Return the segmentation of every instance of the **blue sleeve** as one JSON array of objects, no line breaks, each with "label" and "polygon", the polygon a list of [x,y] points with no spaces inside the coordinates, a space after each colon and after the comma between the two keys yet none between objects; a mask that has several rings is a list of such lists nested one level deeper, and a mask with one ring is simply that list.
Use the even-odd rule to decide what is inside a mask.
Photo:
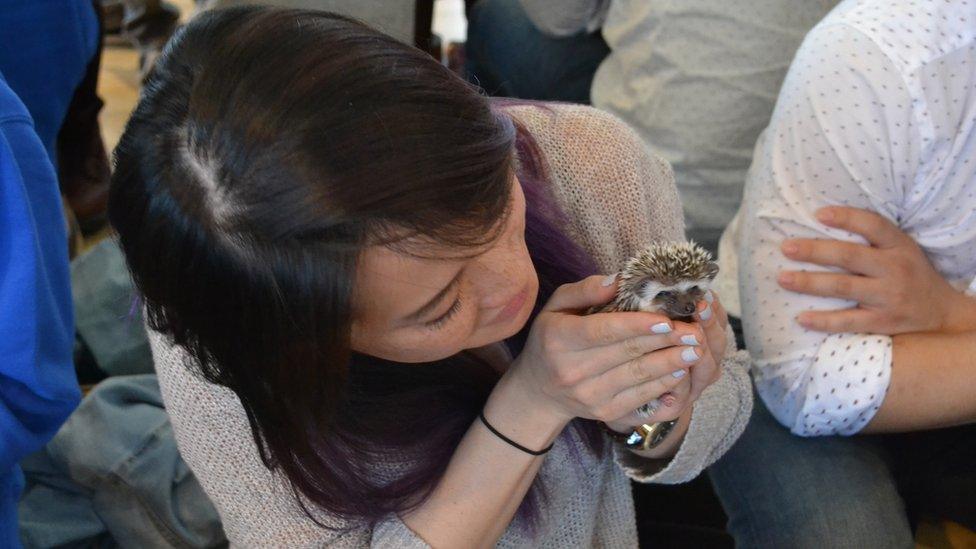
[{"label": "blue sleeve", "polygon": [[54,169],[25,109],[0,76],[0,476],[12,469],[21,458],[43,446],[55,433],[80,400],[80,394],[72,362],[73,324],[65,223]]},{"label": "blue sleeve", "polygon": [[56,162],[56,140],[75,91],[98,47],[99,29],[96,13],[90,0],[0,0],[0,69],[9,86],[26,106],[33,121],[33,127],[53,162]]}]

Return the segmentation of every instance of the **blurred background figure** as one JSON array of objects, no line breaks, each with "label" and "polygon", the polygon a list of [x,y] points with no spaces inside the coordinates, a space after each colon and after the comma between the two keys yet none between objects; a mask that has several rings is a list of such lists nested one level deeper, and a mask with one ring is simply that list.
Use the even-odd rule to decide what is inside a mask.
[{"label": "blurred background figure", "polygon": [[94,233],[104,226],[109,173],[108,158],[102,141],[98,119],[102,104],[95,91],[98,77],[101,48],[99,12],[91,0],[64,0],[41,2],[30,0],[6,0],[0,10],[0,68],[6,76],[9,85],[25,104],[34,122],[36,131],[51,161],[56,167],[62,193],[84,232]]},{"label": "blurred background figure", "polygon": [[597,68],[610,51],[599,30],[608,2],[577,0],[562,2],[543,2],[528,0],[481,0],[473,3],[468,13],[468,34],[465,46],[467,78],[491,95],[537,100],[554,100],[590,104],[590,90]]},{"label": "blurred background figure", "polygon": [[789,65],[806,32],[835,6],[837,0],[576,0],[561,2],[546,0],[479,0],[471,10],[467,45],[469,78],[490,93],[532,99],[553,99],[587,102],[617,115],[634,127],[651,149],[671,163],[684,206],[688,236],[715,252],[721,233],[737,211],[756,140],[769,121],[778,92]]},{"label": "blurred background figure", "polygon": [[71,359],[73,333],[65,222],[54,169],[47,151],[34,129],[30,114],[0,73],[0,259],[0,438],[0,543],[4,547],[19,547],[16,508],[25,481],[18,463],[26,455],[38,449],[50,439],[77,404],[80,394]]}]

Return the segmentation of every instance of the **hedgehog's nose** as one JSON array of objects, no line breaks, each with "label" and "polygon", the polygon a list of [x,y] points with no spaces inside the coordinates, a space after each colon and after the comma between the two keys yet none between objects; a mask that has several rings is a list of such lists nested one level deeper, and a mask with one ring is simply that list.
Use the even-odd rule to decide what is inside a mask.
[{"label": "hedgehog's nose", "polygon": [[694,303],[685,303],[683,306],[683,313],[686,315],[690,315],[694,313],[696,309],[696,304]]}]

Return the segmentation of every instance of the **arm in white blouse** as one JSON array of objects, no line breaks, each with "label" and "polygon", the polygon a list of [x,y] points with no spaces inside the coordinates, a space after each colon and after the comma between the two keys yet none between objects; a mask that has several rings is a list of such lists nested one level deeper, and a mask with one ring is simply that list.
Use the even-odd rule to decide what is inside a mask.
[{"label": "arm in white blouse", "polygon": [[[905,430],[973,420],[976,416],[970,396],[976,388],[975,336],[971,334],[933,336],[914,334],[890,336],[861,333],[829,334],[804,329],[795,322],[802,311],[839,309],[855,306],[855,302],[788,292],[777,285],[777,274],[784,270],[827,271],[824,267],[787,260],[779,249],[786,238],[822,238],[864,243],[861,237],[826,227],[816,220],[813,212],[825,205],[844,205],[872,210],[885,216],[912,237],[931,233],[932,226],[913,226],[910,208],[920,198],[919,183],[936,184],[923,170],[929,153],[925,115],[895,64],[867,37],[846,25],[835,24],[816,27],[799,51],[781,92],[770,126],[758,145],[743,204],[739,265],[743,319],[749,350],[753,354],[756,387],[774,416],[796,434],[807,436],[857,433],[870,423],[875,430]],[[950,337],[959,353],[935,350]]]}]

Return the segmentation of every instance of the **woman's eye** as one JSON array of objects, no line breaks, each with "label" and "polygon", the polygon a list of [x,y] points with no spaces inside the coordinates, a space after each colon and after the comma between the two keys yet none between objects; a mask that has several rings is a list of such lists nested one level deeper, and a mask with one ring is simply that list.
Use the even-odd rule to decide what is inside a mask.
[{"label": "woman's eye", "polygon": [[434,330],[438,329],[448,322],[452,318],[454,317],[461,307],[461,301],[460,296],[445,313],[439,317],[424,324],[427,328]]}]

